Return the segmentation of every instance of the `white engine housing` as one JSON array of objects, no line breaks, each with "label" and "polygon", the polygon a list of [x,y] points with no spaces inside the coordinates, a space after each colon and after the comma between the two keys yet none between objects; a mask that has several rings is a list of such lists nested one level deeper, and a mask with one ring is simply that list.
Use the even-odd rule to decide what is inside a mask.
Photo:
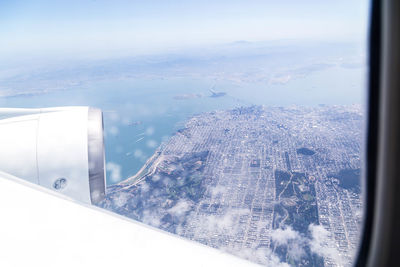
[{"label": "white engine housing", "polygon": [[87,203],[97,203],[103,199],[105,194],[105,170],[102,114],[100,109],[86,107],[62,107],[58,108],[28,109],[16,109],[0,108],[0,171],[5,172],[31,182],[59,192],[73,199]]}]

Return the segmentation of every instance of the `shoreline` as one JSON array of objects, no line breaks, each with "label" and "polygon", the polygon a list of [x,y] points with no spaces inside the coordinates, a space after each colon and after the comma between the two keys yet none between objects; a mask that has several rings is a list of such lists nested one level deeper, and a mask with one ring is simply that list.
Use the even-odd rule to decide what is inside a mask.
[{"label": "shoreline", "polygon": [[158,148],[155,153],[149,158],[138,172],[134,175],[130,177],[129,177],[122,181],[116,184],[122,186],[122,188],[125,188],[126,186],[130,187],[135,185],[139,183],[145,179],[148,175],[153,174],[160,161],[162,160],[162,151]]}]

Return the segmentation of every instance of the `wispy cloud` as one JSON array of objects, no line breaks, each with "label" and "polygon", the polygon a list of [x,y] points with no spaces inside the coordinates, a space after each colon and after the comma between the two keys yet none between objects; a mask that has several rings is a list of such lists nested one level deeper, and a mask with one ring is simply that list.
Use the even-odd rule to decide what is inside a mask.
[{"label": "wispy cloud", "polygon": [[121,181],[122,177],[121,176],[122,167],[118,164],[113,162],[108,162],[106,165],[106,170],[110,172],[111,173],[110,178],[113,183],[115,183]]},{"label": "wispy cloud", "polygon": [[277,229],[272,232],[271,235],[272,240],[278,245],[288,245],[288,242],[293,240],[300,239],[301,237],[299,233],[300,232],[295,231],[290,227],[285,228],[287,229]]},{"label": "wispy cloud", "polygon": [[171,214],[178,217],[184,215],[188,210],[189,212],[190,208],[193,204],[188,202],[188,201],[183,200],[179,200],[176,205],[169,209],[167,211]]},{"label": "wispy cloud", "polygon": [[330,259],[334,262],[339,266],[344,266],[346,261],[341,255],[337,248],[335,243],[331,236],[331,233],[326,229],[323,226],[319,225],[310,224],[308,228],[311,233],[311,238],[309,241],[311,251],[324,258]]}]

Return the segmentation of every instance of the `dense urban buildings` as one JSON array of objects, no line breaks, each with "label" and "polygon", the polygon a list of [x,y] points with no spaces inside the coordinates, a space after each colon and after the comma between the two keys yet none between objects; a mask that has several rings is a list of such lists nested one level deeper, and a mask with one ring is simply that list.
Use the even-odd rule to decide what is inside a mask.
[{"label": "dense urban buildings", "polygon": [[118,213],[179,235],[265,265],[328,266],[350,266],[358,245],[362,214],[360,174],[363,119],[361,106],[347,106],[290,107],[286,108],[254,106],[200,114],[189,119],[184,127],[163,144],[136,175],[118,184],[108,187],[107,198],[101,205]]}]

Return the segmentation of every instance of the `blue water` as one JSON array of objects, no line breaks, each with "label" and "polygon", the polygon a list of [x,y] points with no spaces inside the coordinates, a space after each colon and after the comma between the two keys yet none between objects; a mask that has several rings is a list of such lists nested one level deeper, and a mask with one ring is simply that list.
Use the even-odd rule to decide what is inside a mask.
[{"label": "blue water", "polygon": [[[285,84],[274,85],[261,83],[241,83],[233,81],[218,81],[214,90],[226,92],[226,96],[215,98],[210,97],[209,89],[215,84],[215,80],[181,78],[161,79],[163,78],[142,80],[134,79],[101,81],[88,83],[82,86],[38,95],[0,98],[0,105],[4,107],[44,107],[78,105],[91,106],[101,108],[104,114],[106,161],[118,164],[121,169],[120,179],[124,179],[136,173],[161,143],[165,141],[179,129],[183,127],[186,120],[194,114],[220,109],[228,109],[241,106],[258,105],[286,106],[291,105],[345,104],[363,103],[365,88],[364,73],[362,69],[346,69],[337,67],[315,72],[305,77],[292,80]],[[179,99],[175,97],[190,94],[197,94],[202,97]],[[107,184],[117,183],[118,179],[111,180],[111,173],[107,171]]]}]

